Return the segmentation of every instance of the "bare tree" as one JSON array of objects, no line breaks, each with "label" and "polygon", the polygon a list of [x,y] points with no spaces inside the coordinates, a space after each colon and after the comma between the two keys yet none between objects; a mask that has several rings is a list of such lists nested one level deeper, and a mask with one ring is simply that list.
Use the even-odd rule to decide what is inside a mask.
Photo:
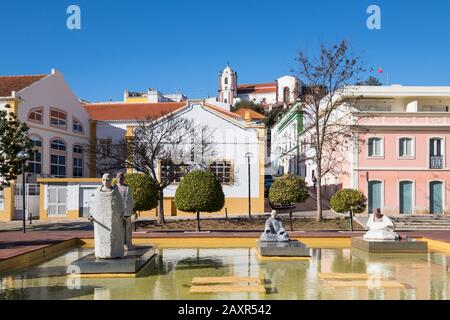
[{"label": "bare tree", "polygon": [[352,54],[347,41],[342,41],[327,48],[323,43],[317,56],[311,57],[301,50],[297,57],[298,67],[297,71],[301,85],[307,89],[303,98],[303,106],[305,129],[302,139],[306,149],[310,151],[309,158],[315,165],[315,183],[317,202],[317,220],[322,221],[322,178],[329,173],[336,173],[345,167],[342,163],[345,159],[344,149],[348,147],[353,138],[350,117],[344,112],[339,112],[355,99],[355,95],[349,96],[345,90],[352,84],[359,80],[359,75],[364,71],[360,64],[360,58]]},{"label": "bare tree", "polygon": [[134,171],[146,174],[153,178],[159,191],[158,223],[164,224],[164,189],[191,170],[197,168],[205,169],[209,158],[213,156],[214,152],[210,131],[207,126],[197,124],[192,120],[173,114],[169,114],[158,117],[148,117],[144,120],[136,121],[136,125],[132,129],[132,135],[125,137],[113,145],[98,143],[94,146],[90,146],[91,150],[96,153],[96,164],[98,172],[103,172],[130,169]]}]

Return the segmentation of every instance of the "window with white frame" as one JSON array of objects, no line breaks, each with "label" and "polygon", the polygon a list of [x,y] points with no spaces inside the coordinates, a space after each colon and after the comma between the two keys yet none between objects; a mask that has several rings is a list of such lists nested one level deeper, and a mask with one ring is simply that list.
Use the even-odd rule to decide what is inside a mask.
[{"label": "window with white frame", "polygon": [[60,140],[56,139],[51,141],[50,148],[53,150],[66,151],[66,146],[64,142]]},{"label": "window with white frame", "polygon": [[74,157],[73,162],[73,177],[83,177],[83,160],[82,158],[78,158]]},{"label": "window with white frame", "polygon": [[80,144],[75,144],[73,147],[73,177],[83,177],[83,148]]},{"label": "window with white frame", "polygon": [[40,107],[31,110],[28,116],[28,120],[40,123],[44,122],[43,121],[43,109],[44,108]]},{"label": "window with white frame", "polygon": [[67,114],[64,112],[58,110],[52,109],[50,112],[50,122],[51,126],[57,127],[61,129],[67,129]]},{"label": "window with white frame", "polygon": [[83,131],[83,127],[80,121],[75,118],[73,120],[73,131],[76,133],[83,134],[84,130]]},{"label": "window with white frame", "polygon": [[399,141],[399,156],[402,157],[410,157],[414,156],[414,140],[411,138],[401,138]]},{"label": "window with white frame", "polygon": [[30,156],[29,164],[29,168],[28,172],[35,174],[41,174],[42,172],[42,141],[40,137],[33,135],[29,137],[32,142],[33,146],[33,151],[31,155]]},{"label": "window with white frame", "polygon": [[51,175],[57,178],[65,178],[66,176],[66,157],[62,155],[59,155],[51,154]]},{"label": "window with white frame", "polygon": [[383,142],[382,138],[374,137],[368,139],[368,153],[369,157],[379,157],[383,156]]},{"label": "window with white frame", "polygon": [[62,141],[58,139],[53,139],[50,143],[50,174],[57,178],[62,178],[66,177],[66,144]]}]

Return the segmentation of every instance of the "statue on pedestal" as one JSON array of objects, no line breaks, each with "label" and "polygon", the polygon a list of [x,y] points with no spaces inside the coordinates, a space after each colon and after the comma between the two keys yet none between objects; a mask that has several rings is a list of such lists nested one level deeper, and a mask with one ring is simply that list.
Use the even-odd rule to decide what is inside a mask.
[{"label": "statue on pedestal", "polygon": [[111,174],[104,174],[102,178],[102,186],[97,189],[93,202],[93,206],[92,215],[90,219],[94,224],[95,252],[95,257],[102,259],[124,258],[124,226],[123,217],[125,209],[124,202],[117,186],[112,186]]},{"label": "statue on pedestal", "polygon": [[118,190],[121,195],[124,202],[125,209],[124,214],[124,241],[126,250],[131,250],[134,248],[132,244],[132,233],[133,229],[132,216],[134,213],[134,208],[135,204],[132,191],[130,187],[125,184],[125,177],[123,173],[118,173],[116,178]]},{"label": "statue on pedestal", "polygon": [[374,210],[374,214],[370,215],[366,227],[369,231],[364,235],[363,240],[400,240],[400,236],[394,232],[395,226],[391,219],[381,213],[381,210],[378,208]]},{"label": "statue on pedestal", "polygon": [[278,215],[276,210],[272,210],[271,215],[266,221],[264,233],[261,235],[260,240],[263,242],[289,242],[290,240],[289,236],[283,227],[281,219]]}]

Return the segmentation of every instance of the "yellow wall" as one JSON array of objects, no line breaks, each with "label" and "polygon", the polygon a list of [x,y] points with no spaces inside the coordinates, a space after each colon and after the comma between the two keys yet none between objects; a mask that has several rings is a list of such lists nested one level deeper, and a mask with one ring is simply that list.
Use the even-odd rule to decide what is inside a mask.
[{"label": "yellow wall", "polygon": [[125,99],[125,103],[144,103],[148,102],[148,101],[147,97],[126,97]]},{"label": "yellow wall", "polygon": [[9,186],[11,187],[4,188],[3,192],[4,196],[4,207],[3,211],[0,211],[0,221],[12,221],[14,217],[14,185]]}]

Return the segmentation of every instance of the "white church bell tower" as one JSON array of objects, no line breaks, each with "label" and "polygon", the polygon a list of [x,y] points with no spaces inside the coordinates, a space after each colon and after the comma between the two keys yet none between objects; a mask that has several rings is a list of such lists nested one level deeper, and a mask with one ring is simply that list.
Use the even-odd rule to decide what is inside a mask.
[{"label": "white church bell tower", "polygon": [[237,74],[227,63],[227,67],[219,74],[219,102],[226,103],[234,106],[234,100],[237,96]]}]

